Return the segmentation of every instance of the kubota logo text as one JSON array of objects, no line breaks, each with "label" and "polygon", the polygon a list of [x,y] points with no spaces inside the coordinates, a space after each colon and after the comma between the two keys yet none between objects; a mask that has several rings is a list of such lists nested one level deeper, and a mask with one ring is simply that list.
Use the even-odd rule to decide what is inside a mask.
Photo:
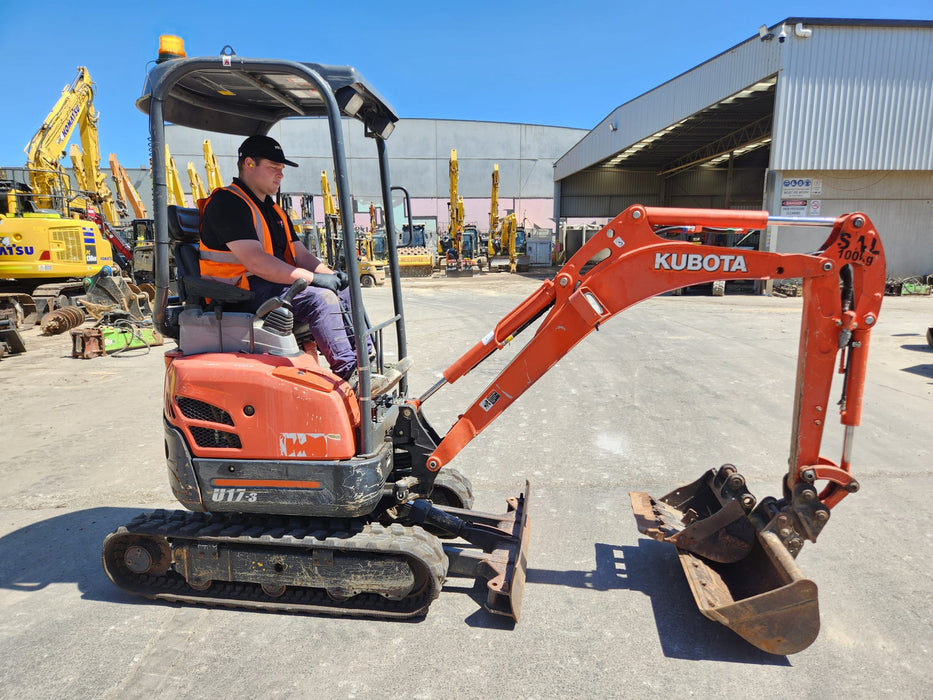
[{"label": "kubota logo text", "polygon": [[695,271],[703,270],[709,272],[747,272],[747,265],[744,256],[740,255],[721,254],[673,253],[656,253],[654,269],[658,270]]}]

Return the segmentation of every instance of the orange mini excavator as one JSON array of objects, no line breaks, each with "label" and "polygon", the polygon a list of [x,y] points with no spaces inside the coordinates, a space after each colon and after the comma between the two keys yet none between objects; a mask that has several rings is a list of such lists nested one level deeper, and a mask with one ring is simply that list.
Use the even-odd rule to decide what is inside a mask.
[{"label": "orange mini excavator", "polygon": [[[835,218],[779,219],[762,212],[630,207],[613,219],[556,273],[443,373],[443,378],[417,398],[407,396],[408,357],[395,236],[387,235],[394,315],[382,323],[371,323],[364,310],[355,256],[346,256],[352,304],[349,314],[361,369],[355,391],[302,348],[308,331],[296,325],[289,307],[296,286],[252,315],[224,310],[250,292],[199,277],[197,263],[197,211],[168,207],[164,164],[165,122],[232,134],[264,133],[288,115],[328,118],[346,250],[354,249],[354,231],[341,118],[358,120],[377,148],[387,231],[395,230],[385,143],[398,117],[380,95],[352,68],[240,57],[227,47],[220,56],[186,59],[177,48],[151,69],[139,107],[149,115],[152,144],[156,245],[156,325],[178,345],[166,354],[164,413],[165,444],[172,490],[187,510],[145,513],[106,537],[103,565],[110,579],[125,591],[155,599],[340,615],[400,618],[424,615],[448,575],[486,579],[488,610],[519,619],[527,563],[529,488],[498,514],[476,512],[469,480],[448,465],[465,446],[590,332],[629,306],[659,293],[715,280],[803,279],[803,307],[790,464],[780,497],[756,501],[733,466],[724,466],[661,498],[631,494],[639,530],[676,546],[701,611],[766,651],[785,655],[809,646],[820,628],[815,585],[801,574],[794,560],[806,540],[815,541],[837,503],[858,488],[850,466],[851,434],[859,421],[870,333],[877,320],[884,290],[885,264],[880,238],[866,215],[857,212]],[[826,227],[829,236],[813,255],[727,249],[664,239],[666,227],[757,229],[784,224]],[[444,436],[434,431],[423,407],[445,384],[455,382],[535,323],[532,337]],[[836,364],[845,377],[840,407],[846,438],[838,463],[819,454]],[[383,361],[385,337],[392,331],[399,360],[393,367]],[[377,395],[370,390],[373,369],[387,375],[388,387]],[[177,296],[169,296],[169,251],[177,261]],[[371,367],[366,338],[374,340],[377,358]]]}]

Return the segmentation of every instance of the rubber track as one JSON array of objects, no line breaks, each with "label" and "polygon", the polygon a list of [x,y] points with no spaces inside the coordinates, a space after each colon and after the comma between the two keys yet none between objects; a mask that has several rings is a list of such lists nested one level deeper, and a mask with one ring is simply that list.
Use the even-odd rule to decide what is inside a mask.
[{"label": "rubber track", "polygon": [[[423,615],[439,593],[446,575],[448,561],[439,540],[417,526],[407,527],[397,523],[387,527],[362,521],[266,516],[234,516],[160,510],[149,514],[142,514],[126,525],[119,528],[105,539],[102,557],[104,569],[112,581],[125,592],[153,599],[207,605],[291,612],[310,612],[341,616],[391,618],[408,618]],[[271,598],[256,583],[214,581],[209,589],[200,591],[190,587],[182,575],[170,569],[164,574],[135,574],[123,566],[123,555],[127,545],[143,538],[166,541],[174,539],[222,544],[262,546],[273,548],[308,548],[379,555],[403,555],[423,570],[416,573],[416,579],[427,577],[427,585],[415,594],[399,601],[389,600],[378,594],[360,594],[343,601],[335,600],[322,589],[289,586],[281,596]]]}]

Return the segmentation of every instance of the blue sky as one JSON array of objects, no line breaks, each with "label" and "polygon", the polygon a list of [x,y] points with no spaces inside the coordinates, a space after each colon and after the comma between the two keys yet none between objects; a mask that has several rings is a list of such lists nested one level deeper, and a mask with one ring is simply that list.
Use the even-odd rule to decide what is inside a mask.
[{"label": "blue sky", "polygon": [[98,0],[90,4],[52,0],[34,3],[3,0],[0,43],[6,66],[0,138],[0,166],[23,166],[25,147],[81,64],[87,67],[95,83],[102,165],[113,151],[126,168],[148,164],[148,127],[146,117],[133,106],[143,85],[147,63],[156,58],[159,34],[177,34],[184,39],[188,55],[218,55],[226,44],[244,56],[354,65],[392,104],[401,117],[523,122],[590,129],[619,105],[757,34],[760,24],[773,25],[788,17],[933,20],[931,0],[769,2],[585,0],[557,3],[546,0],[472,0],[460,3],[420,0],[390,2],[286,0],[265,3],[177,1]]}]

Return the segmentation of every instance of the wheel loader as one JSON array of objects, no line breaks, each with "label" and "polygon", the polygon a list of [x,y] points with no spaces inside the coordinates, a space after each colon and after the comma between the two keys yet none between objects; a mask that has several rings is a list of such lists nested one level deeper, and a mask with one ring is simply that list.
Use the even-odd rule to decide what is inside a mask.
[{"label": "wheel loader", "polygon": [[[154,599],[271,610],[382,618],[423,617],[448,576],[485,579],[488,611],[519,620],[528,560],[530,485],[497,513],[475,511],[469,479],[450,465],[463,448],[589,333],[626,308],[653,295],[713,280],[802,278],[804,295],[790,460],[777,497],[755,499],[737,468],[726,464],[659,498],[632,492],[636,525],[644,534],[675,545],[701,612],[775,655],[797,652],[811,644],[820,629],[816,585],[801,573],[794,560],[806,540],[815,541],[836,504],[859,488],[851,469],[852,437],[860,416],[870,333],[878,318],[884,287],[884,254],[878,234],[866,214],[852,213],[834,218],[780,219],[763,212],[631,206],[613,219],[557,272],[442,373],[443,377],[419,395],[409,394],[407,372],[411,366],[394,237],[387,237],[394,316],[371,322],[364,309],[354,255],[347,260],[359,382],[354,389],[330,371],[306,345],[307,330],[294,322],[289,302],[298,284],[251,315],[227,311],[246,291],[198,276],[196,211],[167,206],[163,149],[166,122],[237,135],[265,133],[286,116],[320,116],[328,119],[346,250],[354,245],[342,119],[359,122],[377,150],[386,226],[394,231],[386,143],[398,116],[373,87],[353,68],[281,60],[240,58],[228,46],[219,56],[170,58],[153,65],[137,107],[149,115],[152,144],[156,245],[156,326],[178,346],[167,352],[163,420],[170,484],[184,510],[143,513],[105,538],[101,560],[108,577],[124,591]],[[812,255],[733,250],[666,240],[655,232],[671,225],[752,230],[787,224],[826,227],[827,241]],[[424,410],[428,402],[527,329],[532,337],[444,435],[431,426]],[[846,442],[837,462],[819,454],[836,366],[846,376],[839,409]],[[168,251],[178,260],[178,296],[169,296]],[[386,364],[388,336],[393,336],[398,362]],[[374,370],[388,379],[372,392]],[[367,337],[374,341],[376,362],[367,355]]]}]

